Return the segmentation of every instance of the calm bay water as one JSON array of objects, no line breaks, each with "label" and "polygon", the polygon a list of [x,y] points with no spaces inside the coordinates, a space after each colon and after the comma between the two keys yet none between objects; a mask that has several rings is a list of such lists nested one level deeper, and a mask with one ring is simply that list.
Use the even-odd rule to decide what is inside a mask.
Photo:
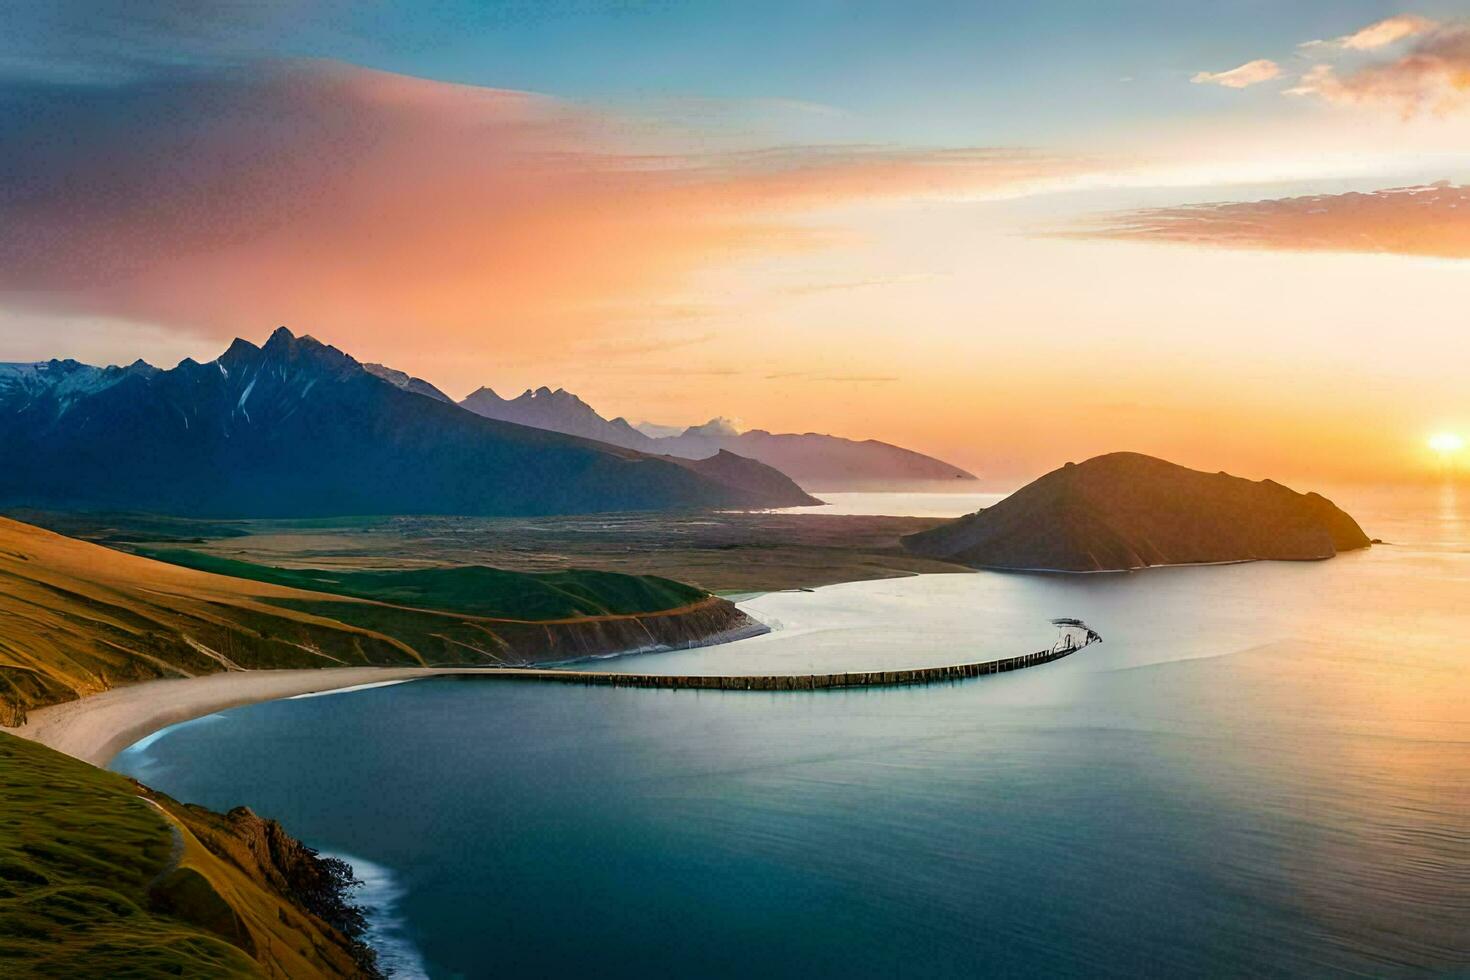
[{"label": "calm bay water", "polygon": [[856,515],[935,517],[958,517],[992,505],[1005,497],[1005,493],[943,491],[912,493],[846,491],[842,492],[818,492],[814,495],[823,502],[820,506],[780,508],[772,512],[798,514]]},{"label": "calm bay water", "polygon": [[603,661],[597,667],[668,672],[819,671],[968,661],[1028,651],[1050,643],[1049,617],[1083,616],[1106,640],[1054,665],[947,686],[854,692],[732,693],[582,689],[440,680],[251,706],[171,729],[123,753],[114,766],[181,798],[219,808],[248,803],[321,849],[358,861],[381,908],[379,937],[405,976],[897,976],[1450,972],[1470,968],[1470,696],[1464,644],[1470,637],[1470,496],[1446,490],[1336,498],[1389,545],[1323,563],[1235,565],[1098,576],[934,575],[759,597],[745,606],[777,628],[771,635],[721,647]]}]

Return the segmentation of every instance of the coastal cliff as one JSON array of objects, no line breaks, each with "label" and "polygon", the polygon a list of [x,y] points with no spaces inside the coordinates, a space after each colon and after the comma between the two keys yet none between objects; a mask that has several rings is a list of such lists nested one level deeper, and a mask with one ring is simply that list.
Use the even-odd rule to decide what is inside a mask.
[{"label": "coastal cliff", "polygon": [[353,904],[351,869],[304,846],[276,824],[241,808],[224,815],[179,803],[125,778],[16,737],[0,734],[0,797],[5,800],[6,833],[0,835],[0,973],[9,976],[157,976],[374,978],[380,976],[373,952],[360,941],[364,912]]},{"label": "coastal cliff", "polygon": [[1205,473],[1137,453],[1113,453],[1054,470],[991,507],[902,539],[911,553],[986,568],[1077,572],[1127,570],[1159,565],[1257,560],[1319,560],[1371,544],[1354,519],[1317,493],[1299,493],[1271,480],[1252,481],[1220,473]]}]

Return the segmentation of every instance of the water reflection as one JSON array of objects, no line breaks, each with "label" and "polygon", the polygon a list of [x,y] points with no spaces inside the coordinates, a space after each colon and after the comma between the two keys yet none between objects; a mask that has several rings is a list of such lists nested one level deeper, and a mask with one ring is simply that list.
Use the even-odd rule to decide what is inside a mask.
[{"label": "water reflection", "polygon": [[1437,517],[1438,529],[1438,537],[1436,544],[1442,547],[1451,547],[1464,542],[1468,536],[1464,525],[1465,517],[1461,510],[1459,498],[1460,491],[1456,481],[1447,480],[1440,486]]}]

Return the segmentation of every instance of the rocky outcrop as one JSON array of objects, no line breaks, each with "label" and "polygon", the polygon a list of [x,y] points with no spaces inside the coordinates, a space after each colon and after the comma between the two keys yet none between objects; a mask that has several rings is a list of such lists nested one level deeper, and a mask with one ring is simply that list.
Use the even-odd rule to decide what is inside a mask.
[{"label": "rocky outcrop", "polygon": [[1271,480],[1252,481],[1220,473],[1205,473],[1136,453],[1114,453],[1063,467],[1045,475],[994,506],[903,539],[904,546],[915,554],[987,568],[1076,572],[1126,570],[1158,565],[1259,560],[1317,560],[1371,544],[1355,520],[1317,493],[1299,493]]},{"label": "rocky outcrop", "polygon": [[[247,807],[236,807],[224,815],[193,804],[184,804],[136,782],[135,786],[176,828],[184,844],[173,868],[165,868],[148,888],[150,908],[207,930],[257,960],[273,976],[299,969],[303,959],[315,975],[371,979],[380,977],[375,951],[364,942],[368,912],[351,901],[357,882],[349,865],[338,859],[323,856],[287,833],[278,822],[260,817]],[[291,947],[290,958],[280,956],[283,938]]]}]

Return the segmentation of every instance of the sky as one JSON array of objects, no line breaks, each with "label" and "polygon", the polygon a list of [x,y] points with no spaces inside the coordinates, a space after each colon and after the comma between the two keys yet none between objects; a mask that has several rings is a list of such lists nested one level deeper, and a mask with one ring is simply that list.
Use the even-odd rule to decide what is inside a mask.
[{"label": "sky", "polygon": [[1140,450],[1200,468],[1301,482],[1394,481],[1433,475],[1432,432],[1470,432],[1470,344],[1470,2],[836,2],[336,2],[332,0],[127,4],[16,0],[0,18],[0,361],[71,357],[94,363],[214,358],[235,335],[260,341],[278,324],[425,378],[457,397],[485,384],[506,395],[543,384],[575,391],[606,415],[684,425],[727,416],[743,427],[879,438],[946,458],[1001,488],[1102,451]]}]

